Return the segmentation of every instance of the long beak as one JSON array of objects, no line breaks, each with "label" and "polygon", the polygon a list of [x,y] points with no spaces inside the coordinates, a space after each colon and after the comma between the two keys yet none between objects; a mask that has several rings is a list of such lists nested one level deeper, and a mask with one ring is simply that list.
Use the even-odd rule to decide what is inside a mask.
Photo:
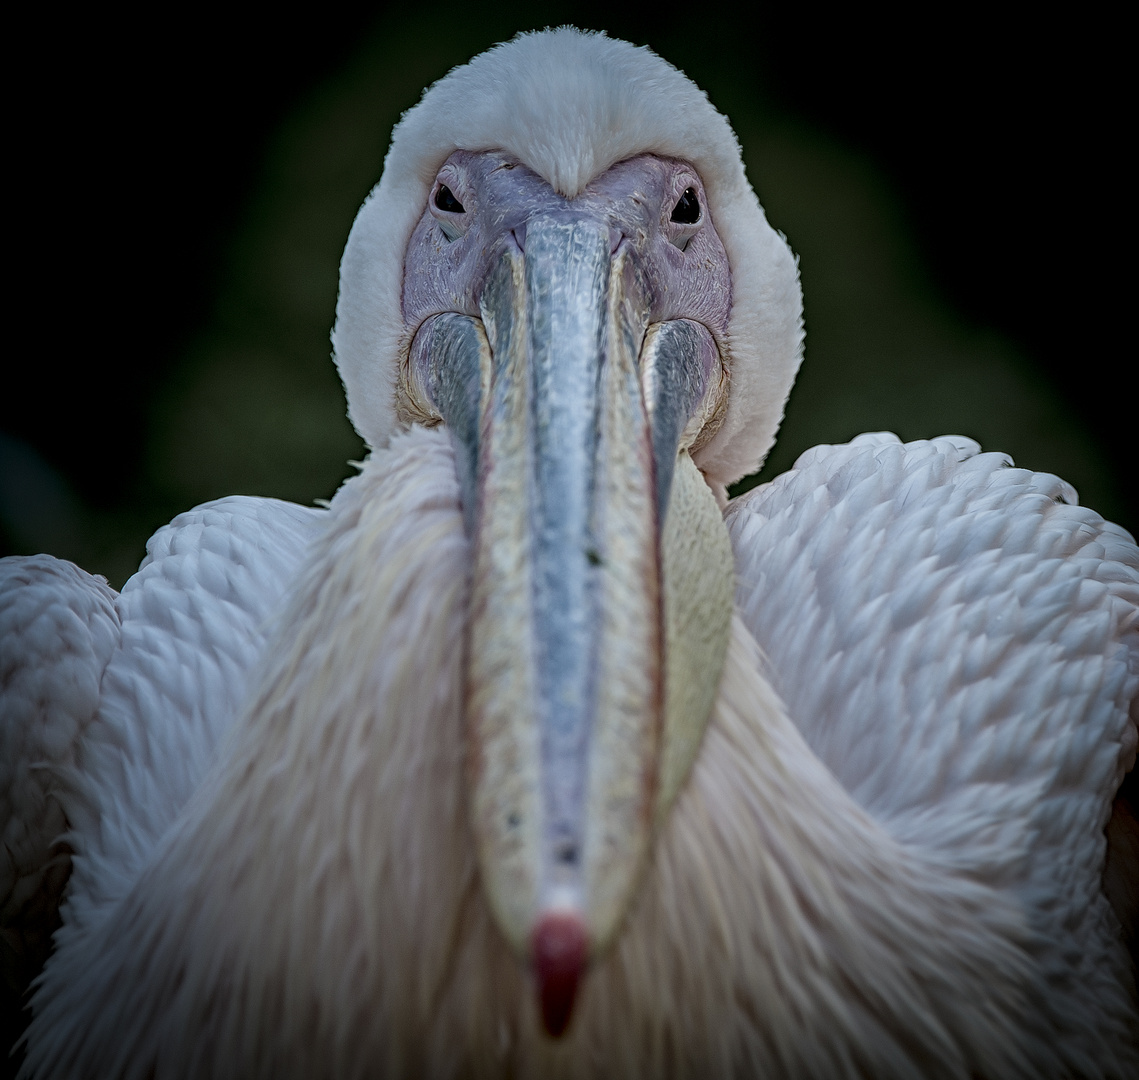
[{"label": "long beak", "polygon": [[[552,1035],[564,1030],[584,967],[615,936],[646,863],[658,806],[666,693],[664,590],[660,539],[682,430],[703,394],[710,367],[706,340],[676,324],[672,333],[653,333],[645,347],[651,297],[632,251],[623,243],[611,252],[609,228],[592,220],[549,216],[527,222],[524,252],[512,236],[483,288],[480,321],[454,315],[436,317],[419,332],[412,353],[426,391],[453,432],[473,554],[467,693],[472,819],[486,895],[503,934],[536,971],[543,1020]],[[654,375],[641,372],[643,345]]]}]

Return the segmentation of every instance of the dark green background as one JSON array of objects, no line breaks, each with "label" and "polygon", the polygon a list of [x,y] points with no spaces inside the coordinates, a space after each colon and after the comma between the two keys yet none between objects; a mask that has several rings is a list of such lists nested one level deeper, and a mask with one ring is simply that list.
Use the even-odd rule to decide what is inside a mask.
[{"label": "dark green background", "polygon": [[1119,165],[1127,143],[1114,103],[1122,91],[1119,33],[1089,10],[1066,22],[1020,22],[998,10],[941,9],[902,17],[819,6],[754,6],[746,16],[714,5],[451,3],[405,8],[328,3],[300,18],[206,11],[141,21],[93,13],[66,19],[45,10],[15,36],[31,65],[12,92],[15,196],[8,202],[15,274],[0,418],[0,539],[4,553],[49,550],[121,583],[139,561],[147,535],[181,509],[227,493],[271,494],[304,502],[329,497],[363,449],[344,417],[344,400],[328,355],[339,256],[356,208],[378,177],[392,124],[432,79],[514,31],[570,21],[649,45],[689,73],[733,121],[767,215],[799,253],[806,299],[807,355],[768,473],[786,468],[806,446],[886,427],[909,439],[957,431],[1074,483],[1084,502],[1135,531],[1133,349],[1122,328],[1131,285],[1116,262],[1131,246]]}]

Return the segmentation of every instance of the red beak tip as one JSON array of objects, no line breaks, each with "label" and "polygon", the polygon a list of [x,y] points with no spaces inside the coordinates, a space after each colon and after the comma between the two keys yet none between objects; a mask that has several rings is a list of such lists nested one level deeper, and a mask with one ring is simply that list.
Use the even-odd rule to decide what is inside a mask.
[{"label": "red beak tip", "polygon": [[557,1038],[563,1035],[568,1026],[577,992],[586,967],[587,955],[587,938],[585,926],[578,915],[570,913],[553,913],[542,916],[535,928],[532,938],[533,965],[537,981],[538,1001],[544,1028],[551,1037]]}]

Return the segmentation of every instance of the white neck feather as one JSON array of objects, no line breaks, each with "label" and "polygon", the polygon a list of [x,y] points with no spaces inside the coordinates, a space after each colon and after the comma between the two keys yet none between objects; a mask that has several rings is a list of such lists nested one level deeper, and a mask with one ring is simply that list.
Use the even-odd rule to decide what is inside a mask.
[{"label": "white neck feather", "polygon": [[874,825],[811,753],[763,677],[758,649],[737,617],[718,703],[695,767],[664,828],[624,934],[587,978],[568,1037],[555,1044],[541,1036],[528,975],[500,940],[482,898],[467,823],[461,702],[468,552],[446,434],[417,429],[397,439],[336,497],[330,528],[307,567],[229,753],[104,934],[95,935],[70,988],[45,1003],[36,1020],[63,1036],[34,1048],[32,1063],[51,1073],[187,1076],[656,1076],[902,1077],[1039,1076],[1058,1066],[1034,1061],[1030,966],[1020,947],[1028,935],[1019,915],[993,893],[921,862]]}]

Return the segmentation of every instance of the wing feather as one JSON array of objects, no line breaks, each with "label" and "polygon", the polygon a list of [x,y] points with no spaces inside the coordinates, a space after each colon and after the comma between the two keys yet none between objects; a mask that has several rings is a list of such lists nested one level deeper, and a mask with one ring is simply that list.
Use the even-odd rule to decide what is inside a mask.
[{"label": "wing feather", "polygon": [[75,793],[66,803],[76,854],[67,919],[80,929],[104,906],[124,894],[159,839],[202,780],[242,701],[248,676],[264,647],[273,616],[327,512],[272,499],[239,496],[221,499],[180,515],[151,538],[140,570],[126,583],[118,600],[123,633],[104,675],[100,708],[83,741],[76,769]]},{"label": "wing feather", "polygon": [[1018,892],[1045,940],[1078,942],[1084,954],[1054,960],[1090,970],[1119,938],[1102,896],[1107,824],[1113,799],[1135,758],[1136,728],[1130,712],[1139,695],[1139,550],[1128,533],[1079,505],[1073,488],[1052,475],[1031,473],[959,436],[903,445],[894,435],[874,434],[845,445],[814,447],[788,473],[734,501],[726,515],[737,559],[737,604],[770,663],[770,677],[812,748],[861,804],[901,840],[980,880]]},{"label": "wing feather", "polygon": [[73,763],[77,745],[97,712],[101,678],[121,635],[115,593],[103,578],[92,577],[71,563],[44,555],[0,559],[0,855],[0,961],[3,967],[3,1000],[0,1004],[0,1022],[5,1028],[0,1049],[7,1049],[16,1033],[19,1004],[30,981],[42,965],[59,922],[58,907],[71,867],[70,848],[62,841],[68,827],[61,802],[67,767]]},{"label": "wing feather", "polygon": [[[124,894],[157,842],[201,782],[241,703],[248,675],[263,650],[273,616],[327,512],[270,499],[231,496],[180,515],[150,538],[144,562],[119,594],[71,564],[47,556],[0,560],[0,690],[0,822],[4,829],[0,865],[0,926],[7,991],[2,1017],[6,1047],[21,1027],[16,1008],[29,980],[44,963],[53,933],[60,949],[95,926],[102,910]],[[60,912],[60,900],[66,883],[69,897]]]}]

